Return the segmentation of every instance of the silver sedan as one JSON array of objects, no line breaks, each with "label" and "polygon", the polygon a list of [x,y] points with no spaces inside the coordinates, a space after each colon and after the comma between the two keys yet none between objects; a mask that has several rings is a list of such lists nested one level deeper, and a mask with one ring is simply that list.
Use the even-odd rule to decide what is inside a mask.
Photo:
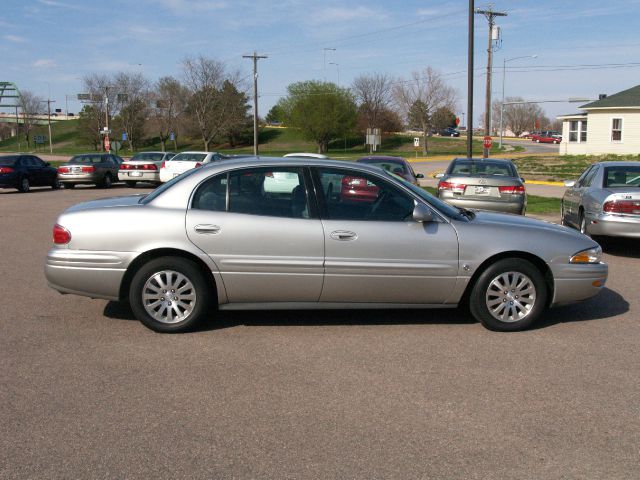
[{"label": "silver sedan", "polygon": [[[145,196],[132,196],[91,201],[73,206],[59,216],[53,230],[54,245],[46,257],[45,274],[51,287],[61,292],[114,300],[128,300],[136,317],[152,330],[167,332],[183,331],[210,317],[217,309],[443,308],[469,305],[471,314],[490,330],[513,331],[529,327],[551,306],[587,299],[602,291],[609,269],[602,261],[599,244],[572,229],[523,217],[458,209],[394,175],[372,166],[327,160],[254,158],[218,162],[187,172]],[[268,179],[284,174],[295,179],[286,191]]]},{"label": "silver sedan", "polygon": [[567,189],[562,199],[561,216],[563,224],[578,228],[583,234],[602,236],[616,236],[634,238],[640,238],[640,162],[599,162],[593,164],[585,170],[578,180],[565,182]]}]

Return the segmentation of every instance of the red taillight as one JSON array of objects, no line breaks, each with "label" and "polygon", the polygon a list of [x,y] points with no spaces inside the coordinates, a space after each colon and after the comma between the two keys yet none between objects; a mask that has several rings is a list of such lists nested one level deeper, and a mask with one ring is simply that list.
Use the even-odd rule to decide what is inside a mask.
[{"label": "red taillight", "polygon": [[11,167],[0,167],[0,174],[11,173],[15,170]]},{"label": "red taillight", "polygon": [[161,168],[165,168],[165,161],[163,160],[161,164]]},{"label": "red taillight", "polygon": [[449,190],[453,192],[454,193],[464,193],[464,192],[466,185],[464,184],[455,183],[443,181],[440,181],[438,185],[438,190],[440,191],[445,190]]},{"label": "red taillight", "polygon": [[342,182],[343,186],[350,187],[366,186],[367,182],[364,178],[346,176],[342,178]]},{"label": "red taillight", "polygon": [[95,172],[95,167],[93,166],[82,166],[81,168],[81,172],[86,173],[91,173]]},{"label": "red taillight", "polygon": [[202,163],[198,162],[195,164],[195,168],[201,167],[202,165]]},{"label": "red taillight", "polygon": [[121,170],[128,170],[132,169],[132,166],[130,164],[122,163],[119,168]]},{"label": "red taillight", "polygon": [[69,231],[57,223],[53,228],[53,242],[59,245],[68,244],[71,239],[71,235]]},{"label": "red taillight", "polygon": [[614,200],[605,202],[603,207],[603,211],[607,213],[627,214],[634,215],[640,215],[640,200],[626,200],[618,201]]},{"label": "red taillight", "polygon": [[70,172],[70,168],[69,167],[61,166],[63,167],[59,167],[58,170],[59,173],[68,173]]},{"label": "red taillight", "polygon": [[525,187],[521,185],[516,185],[512,186],[500,186],[498,187],[499,193],[504,194],[516,194],[520,195],[525,193]]},{"label": "red taillight", "polygon": [[141,169],[146,170],[157,170],[157,166],[154,164],[144,164],[140,166]]},{"label": "red taillight", "polygon": [[263,175],[266,177],[270,178],[274,178],[273,172],[267,172]]}]

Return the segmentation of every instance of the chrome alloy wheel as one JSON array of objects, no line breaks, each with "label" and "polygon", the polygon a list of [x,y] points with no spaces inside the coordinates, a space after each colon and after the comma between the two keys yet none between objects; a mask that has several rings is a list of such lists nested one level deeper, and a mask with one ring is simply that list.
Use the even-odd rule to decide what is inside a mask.
[{"label": "chrome alloy wheel", "polygon": [[485,299],[487,309],[494,318],[500,321],[509,323],[519,321],[528,316],[534,307],[536,300],[536,290],[533,281],[525,274],[518,272],[513,271],[502,273],[491,281],[487,289]]},{"label": "chrome alloy wheel", "polygon": [[164,270],[151,275],[144,285],[142,293],[143,306],[148,314],[156,320],[162,323],[172,324],[180,322],[184,320],[193,312],[196,302],[196,293],[195,288],[191,280],[184,275],[178,272],[170,270]]}]

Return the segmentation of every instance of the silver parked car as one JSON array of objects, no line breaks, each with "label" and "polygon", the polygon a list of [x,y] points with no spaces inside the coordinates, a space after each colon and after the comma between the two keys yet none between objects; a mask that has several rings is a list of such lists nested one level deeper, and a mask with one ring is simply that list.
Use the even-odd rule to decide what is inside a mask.
[{"label": "silver parked car", "polygon": [[567,189],[563,197],[561,207],[561,216],[563,224],[577,228],[586,235],[613,236],[640,238],[640,162],[599,162],[593,164],[582,173],[578,180],[565,182]]},{"label": "silver parked car", "polygon": [[[53,230],[54,245],[46,259],[45,274],[50,286],[60,292],[114,300],[128,300],[136,317],[151,329],[163,332],[180,332],[211,316],[213,309],[442,308],[468,304],[474,317],[492,330],[512,331],[527,328],[540,318],[547,307],[587,299],[601,291],[607,278],[608,266],[601,262],[601,249],[595,241],[571,229],[527,218],[490,212],[473,212],[448,205],[416,186],[384,170],[362,164],[327,160],[257,158],[217,162],[189,171],[146,195],[97,200],[75,205],[59,216]],[[267,181],[275,172],[297,175],[297,185],[287,192]],[[344,179],[341,183],[363,187],[354,190],[340,189],[328,196],[326,185],[338,177]]]},{"label": "silver parked car", "polygon": [[509,160],[497,159],[455,158],[449,165],[444,174],[436,175],[440,179],[437,192],[438,197],[447,202],[458,207],[504,212],[525,215],[527,201],[524,180],[520,177],[514,164]]},{"label": "silver parked car", "polygon": [[118,172],[123,159],[116,155],[108,153],[94,153],[90,154],[83,154],[74,156],[67,162],[58,167],[58,178],[64,188],[68,189],[73,188],[79,184],[94,184],[99,187],[106,188],[110,188],[113,182],[118,180]]},{"label": "silver parked car", "polygon": [[125,161],[120,165],[120,169],[118,173],[119,180],[125,182],[126,185],[133,188],[139,182],[146,182],[153,183],[157,185],[161,183],[160,178],[160,169],[164,161],[172,158],[176,154],[172,152],[151,151],[149,152],[141,152],[136,154],[130,159]]}]

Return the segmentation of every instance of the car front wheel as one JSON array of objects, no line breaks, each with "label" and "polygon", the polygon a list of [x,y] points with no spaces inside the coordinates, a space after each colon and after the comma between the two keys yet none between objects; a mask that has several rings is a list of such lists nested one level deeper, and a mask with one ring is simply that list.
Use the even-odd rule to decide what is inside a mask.
[{"label": "car front wheel", "polygon": [[129,291],[129,298],[132,309],[137,319],[154,331],[166,333],[177,333],[190,330],[199,323],[205,319],[209,312],[213,295],[210,289],[210,285],[202,271],[192,261],[179,257],[161,257],[145,264],[137,271],[132,280]]},{"label": "car front wheel", "polygon": [[29,192],[30,188],[30,183],[28,178],[27,177],[23,177],[20,181],[20,183],[18,187],[19,192],[25,193]]},{"label": "car front wheel", "polygon": [[546,307],[547,295],[547,287],[542,273],[528,260],[511,258],[497,261],[486,269],[480,276],[473,287],[469,304],[472,315],[488,329],[495,331],[519,331],[529,328],[540,316]]}]

